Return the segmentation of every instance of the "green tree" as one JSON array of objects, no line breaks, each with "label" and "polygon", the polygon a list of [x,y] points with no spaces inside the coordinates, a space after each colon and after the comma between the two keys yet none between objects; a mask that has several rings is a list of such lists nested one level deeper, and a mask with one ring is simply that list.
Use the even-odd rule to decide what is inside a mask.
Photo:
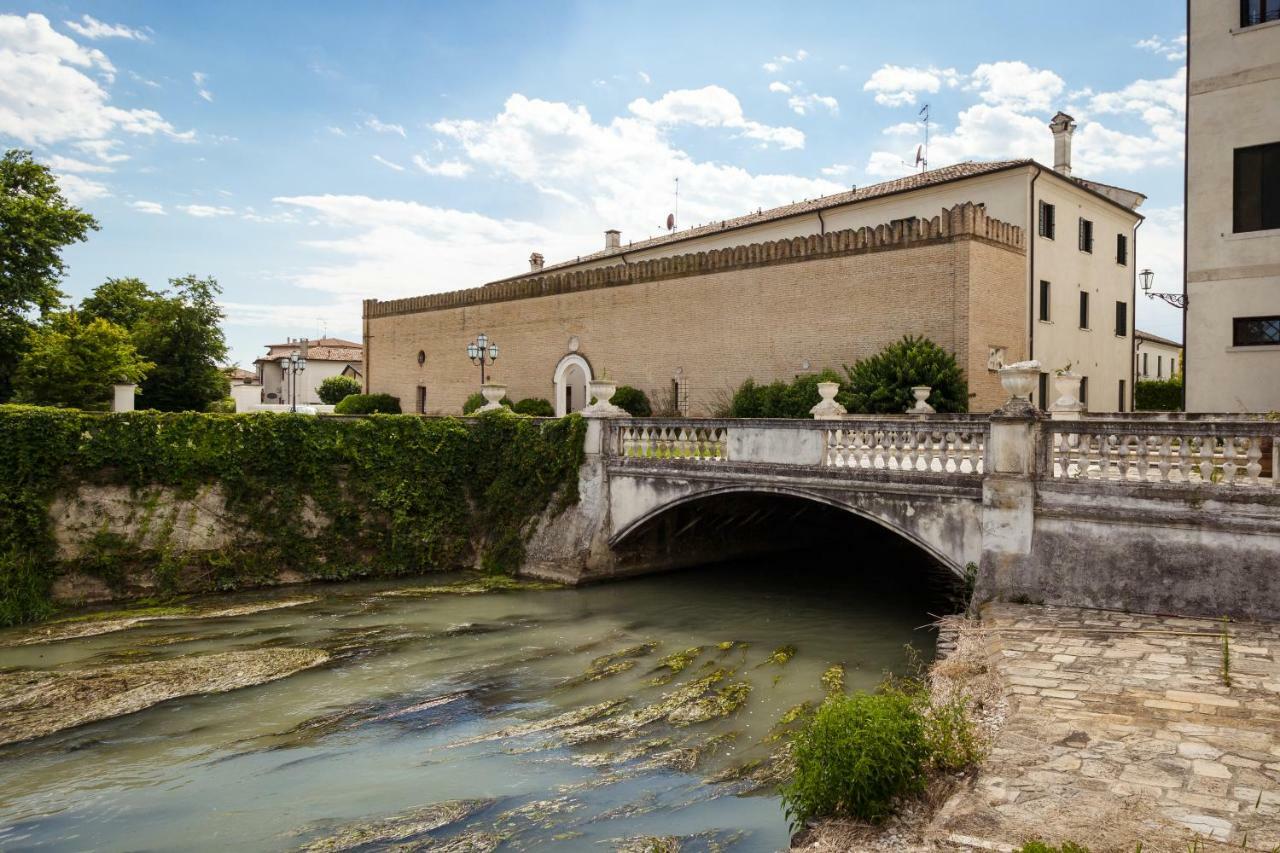
[{"label": "green tree", "polygon": [[98,317],[132,331],[152,311],[163,298],[162,294],[152,290],[142,280],[132,277],[120,278],[109,278],[81,302],[81,310],[86,319]]},{"label": "green tree", "polygon": [[100,408],[110,401],[112,383],[140,383],[153,366],[139,355],[127,331],[98,317],[84,323],[76,311],[51,313],[45,323],[29,332],[27,347],[19,363],[13,382],[18,402],[87,409]]},{"label": "green tree", "polygon": [[12,379],[32,325],[27,315],[34,310],[43,314],[56,309],[62,296],[57,284],[66,272],[60,252],[67,246],[86,239],[89,231],[100,228],[94,217],[71,205],[61,193],[55,178],[46,166],[34,161],[29,151],[8,150],[0,161],[0,401],[8,399],[12,390]]},{"label": "green tree", "polygon": [[360,382],[349,376],[340,375],[328,377],[321,382],[317,389],[318,396],[324,404],[335,405],[348,396],[361,393],[362,387]]},{"label": "green tree", "polygon": [[221,322],[224,316],[215,299],[222,292],[214,279],[189,276],[170,280],[172,292],[166,291],[133,327],[133,336],[139,352],[156,365],[142,384],[141,393],[147,407],[167,411],[202,411],[212,402],[226,397],[229,392],[229,380],[220,367],[228,353]]},{"label": "green tree", "polygon": [[889,345],[876,355],[845,368],[848,375],[847,386],[837,398],[850,412],[901,414],[914,403],[911,387],[928,385],[933,389],[927,402],[940,413],[967,412],[969,396],[966,379],[954,356],[927,338],[906,336],[901,340]]}]

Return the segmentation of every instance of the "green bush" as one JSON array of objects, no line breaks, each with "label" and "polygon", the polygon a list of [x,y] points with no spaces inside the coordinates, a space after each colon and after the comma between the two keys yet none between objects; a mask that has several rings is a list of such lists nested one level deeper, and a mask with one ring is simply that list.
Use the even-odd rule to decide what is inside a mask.
[{"label": "green bush", "polygon": [[633,417],[651,417],[652,409],[649,399],[643,391],[628,385],[624,385],[617,388],[610,402],[626,411]]},{"label": "green bush", "polygon": [[359,415],[379,413],[388,414],[401,414],[399,398],[385,393],[377,394],[353,394],[344,398],[336,405],[334,410],[335,414],[354,415]]},{"label": "green bush", "polygon": [[1136,382],[1134,386],[1134,411],[1181,411],[1183,407],[1183,385],[1180,379],[1146,380]]},{"label": "green bush", "polygon": [[[462,411],[464,415],[471,415],[487,403],[481,392],[475,392],[468,396],[464,403]],[[508,407],[512,406],[510,399],[505,396],[499,401],[500,405]]]},{"label": "green bush", "polygon": [[335,405],[349,396],[361,394],[362,389],[361,382],[351,377],[340,375],[326,378],[320,384],[317,389],[318,396],[324,404]]},{"label": "green bush", "polygon": [[1071,842],[1065,842],[1060,846],[1052,846],[1040,841],[1031,841],[1022,846],[1016,853],[1090,853],[1089,848],[1078,845]]},{"label": "green bush", "polygon": [[555,417],[554,408],[550,402],[542,398],[524,398],[512,405],[512,411],[518,414],[539,417]]},{"label": "green bush", "polygon": [[820,373],[798,376],[792,382],[776,381],[767,385],[758,385],[750,378],[733,393],[727,416],[738,418],[783,418],[802,419],[812,417],[810,411],[821,399],[817,389],[818,382],[839,382],[840,377],[835,371],[825,370]]},{"label": "green bush", "polygon": [[876,355],[858,362],[852,367],[846,366],[847,386],[837,398],[851,412],[901,414],[914,404],[914,397],[910,389],[914,386],[928,385],[933,389],[927,402],[939,413],[967,412],[969,396],[966,380],[954,356],[927,338],[906,336],[902,340],[888,346]]},{"label": "green bush", "polygon": [[232,397],[226,397],[220,400],[217,400],[208,404],[205,411],[209,413],[218,413],[222,414],[235,413],[237,409],[235,401]]},{"label": "green bush", "polygon": [[[170,553],[162,530],[173,523],[168,502],[150,505],[139,495],[139,516],[151,526],[150,545],[100,533],[93,559],[100,577],[106,568],[152,571],[161,591],[190,590],[232,589],[268,581],[283,569],[304,569],[313,578],[337,579],[375,574],[389,575],[481,565],[487,571],[506,574],[518,568],[534,517],[577,501],[577,473],[582,460],[585,421],[577,415],[538,423],[527,418],[427,419],[411,415],[353,419],[303,417],[261,413],[218,415],[145,411],[107,414],[22,406],[0,406],[0,434],[5,436],[7,462],[0,470],[0,627],[47,617],[51,611],[50,590],[57,573],[69,566],[59,562],[49,510],[52,501],[88,482],[140,489],[161,485],[188,494],[215,483],[224,495],[226,516],[240,520],[233,543],[210,553]],[[298,518],[315,510],[327,524],[298,524]]]}]

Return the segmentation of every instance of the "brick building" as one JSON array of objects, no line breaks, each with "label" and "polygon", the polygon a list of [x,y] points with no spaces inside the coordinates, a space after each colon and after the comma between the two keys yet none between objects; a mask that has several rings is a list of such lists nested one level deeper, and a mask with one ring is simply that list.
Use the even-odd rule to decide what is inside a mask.
[{"label": "brick building", "polygon": [[906,334],[927,336],[956,355],[970,383],[972,410],[989,410],[1002,402],[996,367],[1034,357],[1046,368],[1035,401],[1046,403],[1051,370],[1071,364],[1093,391],[1090,408],[1103,411],[1130,409],[1133,375],[1133,251],[1141,194],[1070,176],[1071,118],[1060,113],[1054,120],[1055,169],[1027,160],[961,164],[629,244],[608,230],[602,252],[549,266],[535,251],[527,273],[472,289],[363,304],[366,388],[399,396],[406,411],[455,414],[478,386],[479,372],[466,356],[465,345],[483,331],[502,346],[489,375],[514,398],[545,397],[561,412],[582,408],[587,380],[602,374],[661,399],[673,398],[686,415],[707,415],[723,395],[749,377],[764,382],[854,363]]}]

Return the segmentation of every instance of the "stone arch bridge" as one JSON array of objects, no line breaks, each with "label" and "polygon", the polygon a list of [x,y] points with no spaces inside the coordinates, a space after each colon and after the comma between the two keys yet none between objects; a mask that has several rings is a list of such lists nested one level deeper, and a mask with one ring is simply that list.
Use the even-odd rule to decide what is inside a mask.
[{"label": "stone arch bridge", "polygon": [[[633,418],[590,416],[578,506],[541,522],[530,542],[523,574],[580,583],[676,568],[727,556],[723,540],[711,552],[697,546],[697,536],[672,537],[672,527],[691,528],[712,500],[744,495],[831,506],[890,530],[957,576],[977,565],[979,599],[1005,599],[1141,611],[1280,619],[1280,423],[1261,418],[1157,414],[1092,415],[1065,420],[1048,419],[1016,401],[993,415],[846,416],[835,420],[737,420]],[[757,544],[781,537],[786,531],[748,514],[745,539]]]}]

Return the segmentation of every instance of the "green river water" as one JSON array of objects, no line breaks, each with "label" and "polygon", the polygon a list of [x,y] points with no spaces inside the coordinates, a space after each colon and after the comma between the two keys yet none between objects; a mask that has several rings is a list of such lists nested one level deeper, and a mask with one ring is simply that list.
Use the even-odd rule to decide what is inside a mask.
[{"label": "green river water", "polygon": [[[395,590],[459,580],[449,576],[313,587],[218,597],[219,605],[304,594],[320,596],[315,603],[235,617],[167,620],[93,637],[0,649],[0,669],[68,668],[149,658],[276,646],[321,648],[333,654],[329,663],[259,687],[172,700],[136,713],[0,749],[0,850],[230,850],[349,849],[503,849],[610,850],[650,837],[680,837],[682,850],[766,851],[786,848],[789,831],[770,771],[783,739],[769,736],[785,711],[823,697],[822,673],[835,663],[845,664],[847,689],[871,689],[887,670],[903,671],[910,643],[930,658],[934,641],[927,612],[942,613],[932,581],[893,558],[875,570],[816,572],[813,558],[795,554],[576,589],[520,590],[475,594],[386,595]],[[699,647],[678,673],[659,663],[665,656]],[[447,824],[428,806],[462,800]],[[595,717],[573,712],[604,706]]]}]

